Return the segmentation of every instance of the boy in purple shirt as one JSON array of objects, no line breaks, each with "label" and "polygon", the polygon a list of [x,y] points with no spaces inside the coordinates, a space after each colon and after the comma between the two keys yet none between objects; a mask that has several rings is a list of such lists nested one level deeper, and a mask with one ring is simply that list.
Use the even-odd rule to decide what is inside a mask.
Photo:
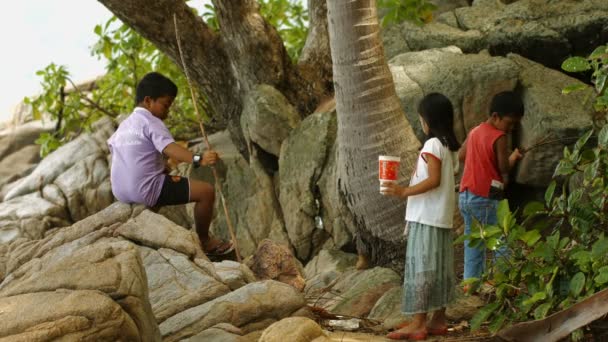
[{"label": "boy in purple shirt", "polygon": [[213,186],[205,182],[166,174],[163,154],[180,162],[192,162],[194,167],[214,165],[219,158],[215,151],[206,151],[201,157],[176,143],[163,121],[168,116],[169,110],[177,94],[177,86],[169,79],[159,73],[152,72],[145,75],[138,84],[136,91],[136,101],[137,105],[132,114],[121,123],[116,131],[107,141],[112,155],[111,176],[112,192],[117,199],[126,203],[140,203],[150,207],[183,204],[196,201],[194,208],[194,218],[196,229],[204,251],[209,255],[225,254],[232,250],[232,244],[209,236],[209,227],[211,222],[215,195]]}]

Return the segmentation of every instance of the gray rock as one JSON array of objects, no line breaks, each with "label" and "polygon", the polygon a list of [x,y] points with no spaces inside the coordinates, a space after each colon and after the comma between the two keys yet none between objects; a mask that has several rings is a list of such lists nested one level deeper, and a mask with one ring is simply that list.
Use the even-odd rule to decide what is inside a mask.
[{"label": "gray rock", "polygon": [[[505,55],[509,53],[517,53],[550,67],[558,68],[564,59],[570,55],[582,54],[605,42],[608,32],[608,3],[601,0],[572,1],[534,0],[505,1],[493,0],[476,0],[471,7],[460,7],[442,14],[434,22],[421,27],[405,22],[384,32],[383,39],[387,48],[387,57],[392,58],[400,53],[454,45],[458,46],[467,53],[476,52],[486,49],[493,55]],[[546,50],[554,53],[547,54]]]},{"label": "gray rock", "polygon": [[331,341],[316,322],[308,318],[300,317],[291,317],[280,320],[265,329],[258,342],[280,342],[284,341],[297,342],[305,342],[314,341],[316,342]]},{"label": "gray rock", "polygon": [[256,144],[261,147],[265,151],[278,157],[283,140],[288,136],[289,132],[299,124],[300,120],[300,116],[296,110],[278,90],[268,85],[258,85],[246,96],[243,106],[244,109],[241,115],[241,125],[244,134],[247,140]]},{"label": "gray rock", "polygon": [[304,273],[306,278],[310,279],[322,273],[331,272],[342,273],[348,270],[354,269],[357,261],[357,255],[343,252],[339,250],[327,250],[323,249],[305,266]]},{"label": "gray rock", "polygon": [[214,267],[218,275],[225,284],[233,291],[249,283],[256,281],[255,276],[251,270],[244,264],[229,260],[225,260],[218,263],[214,263]]},{"label": "gray rock", "polygon": [[176,341],[193,336],[221,322],[228,323],[240,328],[250,325],[256,322],[263,322],[263,324],[257,324],[256,328],[267,326],[282,318],[287,317],[295,311],[306,305],[305,299],[297,290],[290,286],[276,281],[268,280],[267,281],[251,283],[235,291],[206,303],[186,310],[166,320],[159,325],[164,341]]},{"label": "gray rock", "polygon": [[397,93],[405,110],[407,118],[412,125],[419,139],[424,142],[424,134],[419,123],[417,108],[418,104],[426,94],[433,92],[440,92],[450,99],[454,107],[454,130],[460,141],[464,140],[468,131],[487,118],[492,97],[499,92],[514,89],[518,80],[519,66],[509,59],[501,57],[491,57],[485,53],[475,54],[464,54],[456,46],[403,54],[393,58],[390,62]]},{"label": "gray rock", "polygon": [[[40,146],[36,145],[26,145],[26,146],[4,157],[0,157],[0,190],[7,184],[25,176],[29,173],[40,160],[39,151],[40,153]],[[0,193],[0,199],[4,197],[2,193]]]},{"label": "gray rock", "polygon": [[0,133],[0,160],[4,159],[8,155],[17,151],[28,145],[33,145],[40,135],[41,133],[53,131],[54,125],[52,122],[44,121],[34,121],[18,125],[16,126],[10,126],[1,130]]},{"label": "gray rock", "polygon": [[229,293],[230,289],[216,275],[208,272],[189,259],[183,254],[176,252],[172,249],[162,248],[156,250],[145,247],[139,247],[140,253],[146,273],[150,302],[156,320],[159,324],[185,310],[199,305]]},{"label": "gray rock", "polygon": [[336,135],[336,118],[335,113],[316,113],[309,116],[295,129],[291,133],[282,145],[279,162],[279,181],[280,187],[279,199],[283,213],[289,213],[284,216],[287,233],[298,258],[305,260],[314,255],[323,242],[330,237],[322,227],[318,227],[315,221],[316,217],[321,217],[321,193],[327,189],[320,190],[317,184],[323,172],[329,157],[330,150],[334,143]]},{"label": "gray rock", "polygon": [[52,183],[64,172],[75,164],[87,158],[93,158],[93,156],[99,156],[99,158],[105,158],[109,152],[106,141],[113,132],[114,128],[110,118],[105,117],[94,123],[94,134],[84,134],[64,145],[43,159],[33,172],[15,184],[7,193],[4,200],[9,200],[13,198],[34,192],[48,184]]},{"label": "gray rock", "polygon": [[523,97],[525,112],[522,122],[520,145],[524,147],[531,147],[543,141],[551,140],[555,142],[528,151],[517,165],[516,177],[517,183],[534,186],[548,186],[557,164],[563,155],[564,146],[571,145],[585,132],[592,128],[592,120],[594,91],[589,85],[585,91],[576,92],[566,95],[562,95],[562,89],[569,85],[583,83],[556,71],[548,69],[539,64],[514,54],[508,56],[511,60],[518,64],[521,69],[519,77],[520,81],[523,86]]}]

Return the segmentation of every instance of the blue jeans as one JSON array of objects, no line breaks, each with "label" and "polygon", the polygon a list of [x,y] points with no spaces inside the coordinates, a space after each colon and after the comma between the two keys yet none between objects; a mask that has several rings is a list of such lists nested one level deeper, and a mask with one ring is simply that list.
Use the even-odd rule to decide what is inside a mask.
[{"label": "blue jeans", "polygon": [[[471,234],[472,217],[484,225],[493,225],[497,224],[497,207],[499,201],[475,195],[467,190],[459,194],[459,208],[464,220],[465,228],[465,234]],[[480,278],[485,269],[486,255],[486,250],[485,245],[481,245],[475,248],[469,247],[469,242],[467,239],[464,244],[464,279],[473,278]],[[506,255],[507,253],[506,246],[504,246],[496,251],[495,258]]]}]

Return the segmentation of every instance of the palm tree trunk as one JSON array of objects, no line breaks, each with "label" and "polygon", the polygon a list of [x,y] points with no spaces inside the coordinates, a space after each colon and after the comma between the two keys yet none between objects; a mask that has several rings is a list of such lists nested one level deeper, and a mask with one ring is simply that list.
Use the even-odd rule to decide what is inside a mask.
[{"label": "palm tree trunk", "polygon": [[378,155],[392,155],[401,157],[400,178],[402,185],[407,183],[417,157],[420,144],[406,118],[395,91],[393,80],[385,58],[381,40],[375,0],[328,0],[329,35],[333,66],[334,84],[338,117],[338,172],[340,189],[356,221],[360,251],[368,254],[375,265],[396,265],[401,263],[404,249],[402,235],[404,224],[405,202],[384,197],[379,193],[378,170]]}]

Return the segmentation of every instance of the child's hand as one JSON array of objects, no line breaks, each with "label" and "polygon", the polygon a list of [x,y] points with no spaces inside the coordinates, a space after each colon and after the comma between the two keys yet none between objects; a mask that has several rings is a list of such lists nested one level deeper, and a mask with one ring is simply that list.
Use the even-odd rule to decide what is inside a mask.
[{"label": "child's hand", "polygon": [[508,159],[509,159],[509,163],[511,167],[519,160],[523,158],[523,154],[520,152],[518,148],[516,148],[511,154]]},{"label": "child's hand", "polygon": [[407,197],[406,192],[406,188],[404,188],[400,186],[393,182],[388,182],[382,185],[383,189],[384,188],[381,192],[381,194],[395,197],[403,198]]},{"label": "child's hand", "polygon": [[202,167],[203,166],[207,166],[214,165],[219,159],[219,155],[214,151],[213,152],[212,150],[204,152],[201,162]]}]

